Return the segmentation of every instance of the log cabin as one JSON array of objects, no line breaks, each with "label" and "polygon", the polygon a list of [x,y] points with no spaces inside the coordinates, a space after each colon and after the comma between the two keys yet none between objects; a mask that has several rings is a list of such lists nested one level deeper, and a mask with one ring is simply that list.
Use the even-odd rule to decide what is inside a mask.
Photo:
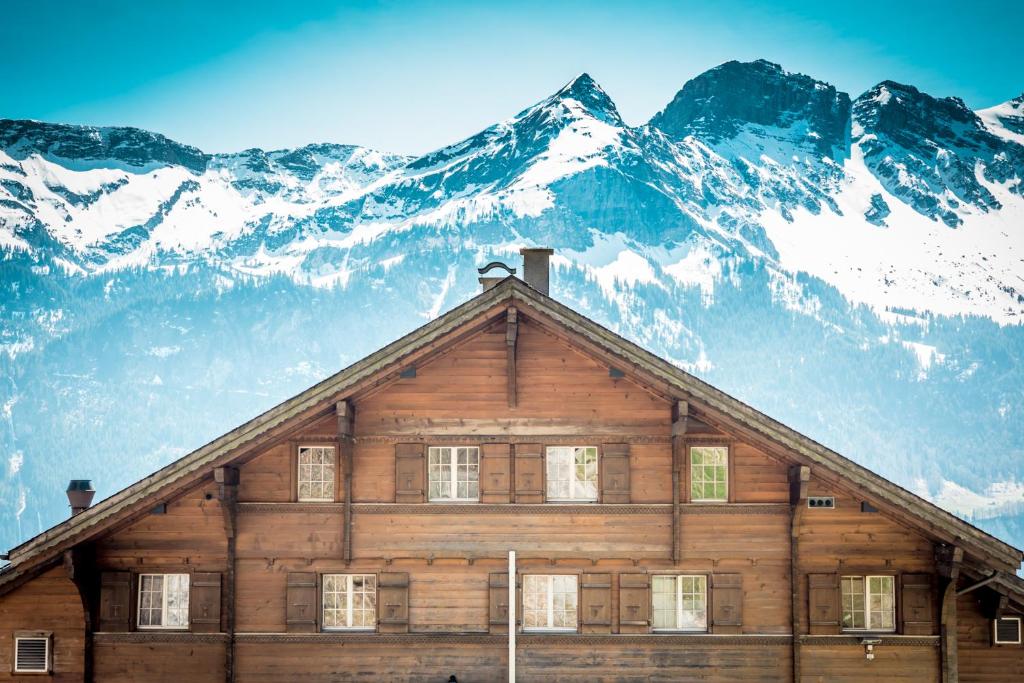
[{"label": "log cabin", "polygon": [[424,326],[92,507],[89,482],[71,482],[69,519],[12,549],[0,576],[0,676],[3,680],[260,682],[393,681],[1024,681],[1022,553],[598,325],[548,296],[550,250],[526,249],[523,277],[481,277],[483,292]]}]

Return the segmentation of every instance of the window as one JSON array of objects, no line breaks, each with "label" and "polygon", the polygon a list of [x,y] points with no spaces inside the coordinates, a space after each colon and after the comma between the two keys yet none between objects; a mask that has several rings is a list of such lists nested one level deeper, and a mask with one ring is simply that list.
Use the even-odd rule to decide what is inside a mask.
[{"label": "window", "polygon": [[335,498],[334,485],[334,448],[319,446],[299,446],[298,451],[298,501],[327,502],[333,502]]},{"label": "window", "polygon": [[842,628],[848,630],[893,631],[895,626],[894,576],[842,576]]},{"label": "window", "polygon": [[728,448],[723,446],[713,447],[694,447],[690,448],[691,502],[722,502],[728,500]]},{"label": "window", "polygon": [[573,575],[524,575],[523,580],[523,630],[575,631],[577,627],[577,577]]},{"label": "window", "polygon": [[322,597],[323,611],[322,625],[326,629],[373,629],[376,625],[376,575],[362,575],[330,574],[323,576],[323,593]]},{"label": "window", "polygon": [[597,447],[548,447],[547,452],[546,471],[547,477],[547,499],[553,501],[597,501]]},{"label": "window", "polygon": [[49,673],[50,641],[48,636],[15,636],[15,654],[14,673]]},{"label": "window", "polygon": [[994,643],[999,644],[1021,644],[1021,625],[1022,621],[1021,617],[1003,617],[993,621],[993,627]]},{"label": "window", "polygon": [[155,629],[159,628],[176,629],[186,629],[189,624],[189,574],[144,574],[139,576],[138,625],[139,629]]},{"label": "window", "polygon": [[475,501],[479,499],[479,447],[430,447],[428,454],[429,500],[466,501]]},{"label": "window", "polygon": [[670,630],[703,631],[707,630],[707,577],[702,575],[685,575],[669,576],[657,575],[652,577],[653,617],[652,627],[656,630]]}]

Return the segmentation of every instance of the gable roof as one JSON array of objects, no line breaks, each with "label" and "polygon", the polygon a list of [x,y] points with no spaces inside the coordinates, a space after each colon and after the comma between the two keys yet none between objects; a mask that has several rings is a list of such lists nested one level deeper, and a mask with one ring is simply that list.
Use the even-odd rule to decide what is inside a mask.
[{"label": "gable roof", "polygon": [[10,563],[0,574],[0,587],[23,570],[55,559],[63,551],[99,535],[118,520],[142,510],[209,475],[213,468],[229,463],[262,438],[295,425],[295,420],[319,407],[327,407],[369,381],[396,371],[417,354],[442,342],[475,321],[513,306],[552,322],[625,363],[634,372],[656,378],[681,400],[693,401],[717,417],[727,428],[761,443],[772,444],[816,470],[835,473],[875,502],[906,513],[926,534],[956,545],[1000,570],[1015,572],[1021,562],[1022,552],[790,428],[647,351],[513,277],[509,277],[443,315],[121,491],[13,548],[9,555]]}]

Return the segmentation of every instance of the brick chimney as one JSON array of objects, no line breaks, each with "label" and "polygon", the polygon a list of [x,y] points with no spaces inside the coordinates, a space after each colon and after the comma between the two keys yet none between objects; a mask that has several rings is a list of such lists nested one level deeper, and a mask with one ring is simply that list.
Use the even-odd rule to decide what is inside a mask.
[{"label": "brick chimney", "polygon": [[72,517],[84,511],[90,507],[95,494],[95,489],[92,487],[91,480],[70,480],[66,493],[70,504]]},{"label": "brick chimney", "polygon": [[524,259],[523,278],[527,284],[545,295],[549,295],[550,269],[550,258],[554,251],[549,248],[522,248],[520,252]]}]

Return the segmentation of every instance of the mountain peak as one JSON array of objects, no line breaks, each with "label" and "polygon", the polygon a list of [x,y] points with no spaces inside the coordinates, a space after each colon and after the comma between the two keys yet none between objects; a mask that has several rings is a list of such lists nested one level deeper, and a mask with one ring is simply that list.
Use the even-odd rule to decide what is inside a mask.
[{"label": "mountain peak", "polygon": [[763,59],[750,62],[730,61],[713,68],[688,81],[665,109],[651,119],[650,124],[679,139],[692,134],[713,143],[733,139],[749,124],[788,130],[794,144],[810,147],[822,155],[833,154],[835,149],[844,147],[850,108],[849,96],[830,85],[805,75],[785,71],[780,65]]},{"label": "mountain peak", "polygon": [[541,104],[545,108],[554,105],[566,106],[572,109],[576,108],[569,102],[576,102],[583,109],[585,113],[615,125],[621,125],[622,123],[615,104],[610,97],[588,73],[584,72],[569,82]]}]

